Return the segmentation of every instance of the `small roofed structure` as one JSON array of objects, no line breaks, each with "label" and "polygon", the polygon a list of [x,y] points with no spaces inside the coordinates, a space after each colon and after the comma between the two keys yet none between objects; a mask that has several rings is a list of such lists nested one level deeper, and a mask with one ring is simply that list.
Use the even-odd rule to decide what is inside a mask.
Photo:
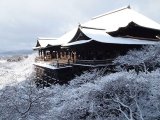
[{"label": "small roofed structure", "polygon": [[50,44],[54,44],[56,42],[54,41],[58,39],[56,38],[40,38],[40,36],[37,40],[36,46],[32,48],[34,49],[32,50],[36,50],[40,49],[45,48]]},{"label": "small roofed structure", "polygon": [[[51,57],[52,57],[50,53],[51,51],[46,50],[51,46],[53,46],[51,45],[56,43],[54,42],[58,39],[56,38],[45,38],[39,37],[37,40],[36,46],[32,48],[34,49],[32,50],[38,50],[39,54],[39,57],[36,58],[36,60],[42,60],[51,59]],[[56,48],[60,48],[60,45],[57,45]]]}]

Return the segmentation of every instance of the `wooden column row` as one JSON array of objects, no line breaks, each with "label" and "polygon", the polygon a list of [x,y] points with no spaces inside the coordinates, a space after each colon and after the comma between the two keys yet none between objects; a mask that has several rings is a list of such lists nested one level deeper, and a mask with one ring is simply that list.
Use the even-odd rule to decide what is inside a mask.
[{"label": "wooden column row", "polygon": [[76,61],[77,57],[77,56],[76,52],[70,51],[49,51],[49,53],[45,53],[48,51],[44,50],[39,50],[39,56],[40,58],[46,60],[44,59],[48,56],[46,55],[50,55],[51,57],[51,59],[61,59],[68,60],[72,60],[73,62]]}]

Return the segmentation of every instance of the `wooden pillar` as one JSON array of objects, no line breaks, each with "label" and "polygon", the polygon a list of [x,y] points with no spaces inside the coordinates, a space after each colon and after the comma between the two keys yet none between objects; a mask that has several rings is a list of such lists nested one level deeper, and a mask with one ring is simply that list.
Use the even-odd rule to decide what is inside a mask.
[{"label": "wooden pillar", "polygon": [[56,63],[56,67],[59,68],[59,60],[57,58]]},{"label": "wooden pillar", "polygon": [[60,51],[58,51],[58,58],[61,58],[60,53]]},{"label": "wooden pillar", "polygon": [[69,59],[71,59],[71,52],[69,52]]},{"label": "wooden pillar", "polygon": [[57,59],[57,51],[54,51],[54,58]]},{"label": "wooden pillar", "polygon": [[56,52],[54,51],[52,52],[53,58],[53,59],[56,58]]},{"label": "wooden pillar", "polygon": [[64,58],[67,59],[67,54],[65,50],[64,54]]},{"label": "wooden pillar", "polygon": [[41,49],[41,59],[43,56],[43,51]]},{"label": "wooden pillar", "polygon": [[73,63],[75,63],[77,59],[77,55],[76,52],[73,52]]},{"label": "wooden pillar", "polygon": [[41,50],[39,50],[39,56],[41,59]]},{"label": "wooden pillar", "polygon": [[63,54],[61,50],[60,55],[61,60],[63,58]]},{"label": "wooden pillar", "polygon": [[46,52],[47,51],[43,50],[43,58],[45,61],[46,57]]},{"label": "wooden pillar", "polygon": [[50,59],[54,58],[53,57],[53,53],[52,55],[53,51],[51,49],[50,51]]},{"label": "wooden pillar", "polygon": [[38,50],[38,54],[40,58],[40,50]]},{"label": "wooden pillar", "polygon": [[58,55],[58,51],[56,51],[56,59],[60,58],[59,57]]},{"label": "wooden pillar", "polygon": [[67,51],[67,59],[69,59],[69,51]]},{"label": "wooden pillar", "polygon": [[42,51],[41,49],[41,51],[41,59],[43,54]]}]

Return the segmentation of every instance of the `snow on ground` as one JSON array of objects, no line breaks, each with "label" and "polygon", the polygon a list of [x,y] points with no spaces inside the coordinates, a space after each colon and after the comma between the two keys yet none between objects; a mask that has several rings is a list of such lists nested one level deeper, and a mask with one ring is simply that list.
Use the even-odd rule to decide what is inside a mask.
[{"label": "snow on ground", "polygon": [[33,54],[31,55],[29,55],[28,58],[26,58],[23,60],[15,62],[7,62],[7,60],[0,60],[0,88],[3,88],[3,86],[15,84],[26,80],[28,76],[29,77],[33,72],[33,66],[35,55]]}]

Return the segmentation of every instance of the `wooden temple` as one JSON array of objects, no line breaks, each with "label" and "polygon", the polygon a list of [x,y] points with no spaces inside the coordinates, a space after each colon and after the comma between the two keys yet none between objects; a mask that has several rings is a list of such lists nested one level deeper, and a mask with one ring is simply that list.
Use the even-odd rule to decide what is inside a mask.
[{"label": "wooden temple", "polygon": [[35,61],[44,61],[54,68],[48,67],[35,63],[35,66],[39,68],[43,68],[43,72],[47,69],[51,70],[49,73],[53,80],[49,80],[49,78],[46,78],[49,83],[64,83],[68,81],[73,78],[75,74],[79,74],[83,72],[81,71],[92,69],[90,68],[108,67],[112,67],[112,62],[117,56],[126,54],[129,50],[134,49],[138,49],[145,45],[150,45],[157,44],[160,40],[160,25],[154,21],[136,12],[129,7],[125,7],[93,18],[89,21],[83,24],[79,25],[75,28],[59,38],[53,38],[48,40],[47,38],[43,39],[38,39],[36,46],[33,50],[38,50],[39,55]]}]

